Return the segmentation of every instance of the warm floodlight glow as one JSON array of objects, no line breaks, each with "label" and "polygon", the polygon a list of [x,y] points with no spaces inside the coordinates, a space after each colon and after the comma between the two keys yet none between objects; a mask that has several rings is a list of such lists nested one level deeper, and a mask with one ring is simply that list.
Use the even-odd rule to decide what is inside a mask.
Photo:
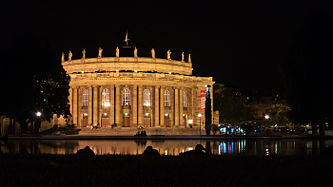
[{"label": "warm floodlight glow", "polygon": [[201,112],[200,114],[199,112],[198,117],[201,118],[202,116]]},{"label": "warm floodlight glow", "polygon": [[270,117],[267,113],[264,117],[265,119],[269,119]]}]

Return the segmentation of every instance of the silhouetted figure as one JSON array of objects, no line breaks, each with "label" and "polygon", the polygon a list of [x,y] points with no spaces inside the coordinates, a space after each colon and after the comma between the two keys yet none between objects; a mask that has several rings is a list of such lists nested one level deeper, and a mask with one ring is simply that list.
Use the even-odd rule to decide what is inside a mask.
[{"label": "silhouetted figure", "polygon": [[144,156],[160,156],[159,152],[155,149],[152,148],[152,146],[148,146],[142,154]]},{"label": "silhouetted figure", "polygon": [[96,154],[88,147],[90,146],[87,146],[83,149],[81,149],[77,151],[77,156],[83,156],[86,157],[93,156]]},{"label": "silhouetted figure", "polygon": [[134,135],[137,136],[147,136],[146,131],[139,131]]},{"label": "silhouetted figure", "polygon": [[206,155],[205,149],[206,150],[201,144],[197,144],[194,150],[187,151],[183,153],[180,153],[180,156],[197,156]]}]

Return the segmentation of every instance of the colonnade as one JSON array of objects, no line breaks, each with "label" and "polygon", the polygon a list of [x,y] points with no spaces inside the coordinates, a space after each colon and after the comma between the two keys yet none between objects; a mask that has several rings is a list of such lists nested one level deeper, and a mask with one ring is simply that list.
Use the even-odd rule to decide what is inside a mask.
[{"label": "colonnade", "polygon": [[[72,115],[73,124],[82,127],[88,126],[96,124],[102,127],[112,127],[112,125],[116,125],[120,127],[187,127],[198,126],[200,120],[197,114],[200,112],[200,88],[196,87],[179,87],[171,86],[149,85],[120,85],[116,84],[114,85],[72,86],[69,91],[69,96],[70,112]],[[126,107],[124,106],[122,93],[125,88],[130,89],[130,105]],[[144,89],[149,89],[151,94],[150,97],[150,101],[151,105],[147,107],[143,105],[143,93]],[[109,102],[108,106],[103,106],[102,100],[102,90],[109,89]],[[164,106],[165,103],[164,98],[164,90],[168,90],[170,93],[170,106]],[[88,106],[84,105],[83,101],[87,95],[83,95],[84,90],[88,90]],[[186,107],[183,106],[183,102],[186,102]],[[184,92],[187,96],[182,96]]]}]

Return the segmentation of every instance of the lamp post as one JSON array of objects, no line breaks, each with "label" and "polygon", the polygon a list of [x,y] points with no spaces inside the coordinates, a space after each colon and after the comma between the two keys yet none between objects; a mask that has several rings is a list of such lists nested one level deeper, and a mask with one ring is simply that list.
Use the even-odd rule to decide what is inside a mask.
[{"label": "lamp post", "polygon": [[42,114],[40,111],[38,111],[34,114],[36,115],[36,119],[33,131],[35,133],[37,133],[39,128],[40,128],[40,121],[41,119],[40,118]]},{"label": "lamp post", "polygon": [[199,129],[200,135],[201,137],[201,121],[202,117],[201,119],[202,115],[203,114],[199,113],[198,116],[200,119],[200,125]]}]

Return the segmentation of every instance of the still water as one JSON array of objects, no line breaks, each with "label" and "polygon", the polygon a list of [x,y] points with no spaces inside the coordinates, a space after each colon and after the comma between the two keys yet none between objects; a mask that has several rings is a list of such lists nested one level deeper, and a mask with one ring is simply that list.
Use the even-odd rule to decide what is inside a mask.
[{"label": "still water", "polygon": [[278,140],[255,140],[242,139],[238,140],[216,140],[212,141],[200,140],[161,140],[163,141],[145,140],[138,141],[130,140],[35,140],[21,140],[4,142],[0,142],[0,153],[12,153],[39,154],[73,154],[88,145],[97,155],[113,154],[124,155],[135,155],[142,154],[146,147],[150,145],[159,151],[161,155],[178,155],[183,152],[194,149],[197,144],[201,144],[210,150],[212,154],[220,155],[227,154],[236,155],[240,154],[261,156],[280,155],[305,155],[318,154],[321,148],[333,145],[333,140],[302,140],[298,139]]}]

